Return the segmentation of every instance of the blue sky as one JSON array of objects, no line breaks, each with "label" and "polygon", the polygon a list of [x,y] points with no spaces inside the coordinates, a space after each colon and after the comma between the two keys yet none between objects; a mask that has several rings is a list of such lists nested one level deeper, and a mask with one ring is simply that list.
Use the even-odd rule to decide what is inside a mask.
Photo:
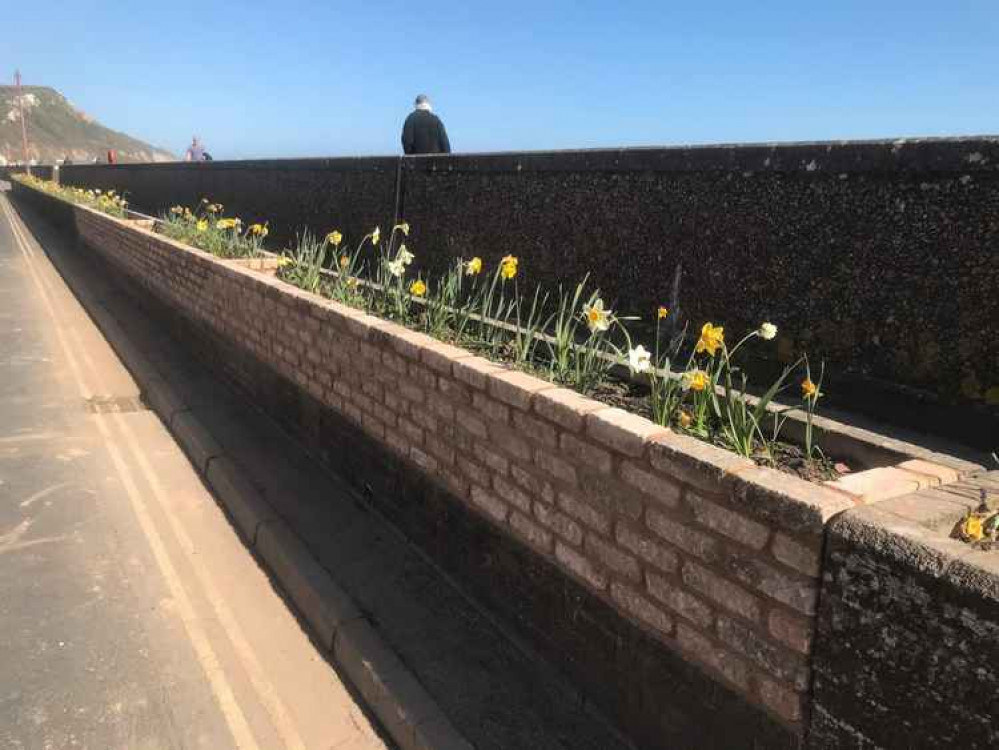
[{"label": "blue sky", "polygon": [[6,4],[0,62],[5,80],[19,66],[28,84],[51,85],[104,124],[180,153],[196,131],[216,158],[385,154],[398,153],[400,124],[417,92],[430,93],[458,151],[478,151],[999,133],[999,3],[994,0],[837,0],[833,2],[589,1],[425,2],[260,0],[152,3],[35,1]]}]

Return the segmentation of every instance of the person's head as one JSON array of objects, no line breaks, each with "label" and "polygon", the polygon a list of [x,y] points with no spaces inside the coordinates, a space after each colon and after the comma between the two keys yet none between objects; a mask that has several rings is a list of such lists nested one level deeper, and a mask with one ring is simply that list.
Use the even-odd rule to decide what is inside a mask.
[{"label": "person's head", "polygon": [[192,146],[193,146],[197,147],[200,143],[199,138],[197,135],[193,135],[195,136],[192,136]]},{"label": "person's head", "polygon": [[415,108],[418,110],[425,110],[430,111],[432,108],[430,100],[428,96],[424,94],[421,94],[416,97],[415,102]]}]

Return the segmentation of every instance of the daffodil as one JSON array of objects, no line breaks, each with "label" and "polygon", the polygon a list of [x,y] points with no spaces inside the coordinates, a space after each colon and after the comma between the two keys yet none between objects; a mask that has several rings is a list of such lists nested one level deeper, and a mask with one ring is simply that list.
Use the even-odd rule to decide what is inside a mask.
[{"label": "daffodil", "polygon": [[639,345],[629,351],[629,367],[632,373],[637,374],[648,372],[652,369],[651,358],[651,353],[645,349],[643,345]]},{"label": "daffodil", "polygon": [[714,356],[719,348],[724,345],[724,331],[723,327],[715,327],[710,322],[706,322],[702,328],[701,334],[695,348],[696,353],[708,352],[709,356]]},{"label": "daffodil", "polygon": [[408,250],[404,244],[399,247],[400,248],[398,252],[397,259],[401,261],[405,267],[411,264],[416,257]]},{"label": "daffodil", "polygon": [[778,330],[777,326],[769,322],[763,322],[757,332],[760,338],[767,340],[773,340],[777,334]]},{"label": "daffodil", "polygon": [[226,230],[235,228],[237,224],[237,220],[230,218],[225,218],[217,221],[216,224],[216,228],[220,230]]},{"label": "daffodil", "polygon": [[184,212],[184,208],[178,205],[174,206],[170,209],[170,213],[174,215],[182,215]]},{"label": "daffodil", "polygon": [[387,269],[392,276],[401,277],[405,271],[405,265],[397,259],[386,264]]},{"label": "daffodil", "polygon": [[415,296],[420,297],[424,297],[427,291],[427,287],[425,283],[421,280],[417,278],[410,286],[410,293]]},{"label": "daffodil", "polygon": [[337,247],[341,244],[343,237],[339,231],[335,230],[328,233],[326,240],[335,247]]},{"label": "daffodil", "polygon": [[208,228],[208,221],[203,219],[198,221],[196,225],[197,232],[205,232]]},{"label": "daffodil", "polygon": [[473,276],[477,275],[481,272],[483,265],[481,257],[474,257],[466,264],[465,271],[465,275]]},{"label": "daffodil", "polygon": [[339,262],[341,269],[347,269],[350,264],[350,260],[349,256],[345,254],[340,257]]},{"label": "daffodil", "polygon": [[682,410],[679,412],[678,419],[679,424],[683,429],[689,428],[693,421],[691,415],[686,410]]},{"label": "daffodil", "polygon": [[807,376],[801,383],[803,398],[808,399],[817,399],[820,395],[817,385],[809,378]]},{"label": "daffodil", "polygon": [[685,372],[682,377],[682,384],[684,389],[689,390],[693,390],[699,392],[703,391],[710,385],[710,377],[706,371],[698,369]]},{"label": "daffodil", "polygon": [[264,224],[258,224],[260,223],[250,225],[248,232],[252,235],[258,236],[262,238],[266,237],[269,232],[268,227]]},{"label": "daffodil", "polygon": [[960,532],[965,539],[969,541],[977,541],[982,539],[984,535],[983,522],[981,516],[974,514],[969,514],[963,521],[960,528]]},{"label": "daffodil", "polygon": [[370,236],[371,237],[371,241],[373,245],[377,245],[380,240],[380,227],[376,227]]},{"label": "daffodil", "polygon": [[657,316],[658,320],[662,320],[666,318],[669,314],[668,308],[664,306],[660,306],[657,311]]},{"label": "daffodil", "polygon": [[512,279],[518,274],[518,259],[516,256],[508,255],[501,260],[500,273],[502,279],[507,280]]},{"label": "daffodil", "polygon": [[291,258],[286,256],[283,256],[278,259],[277,263],[278,267],[284,267],[291,264],[293,262]]},{"label": "daffodil", "polygon": [[397,230],[402,232],[404,236],[409,236],[410,229],[410,225],[406,222],[402,222],[394,227],[393,231]]},{"label": "daffodil", "polygon": [[612,311],[604,309],[604,304],[602,299],[598,298],[591,304],[584,304],[583,309],[584,318],[591,332],[601,332],[609,329],[612,315]]}]

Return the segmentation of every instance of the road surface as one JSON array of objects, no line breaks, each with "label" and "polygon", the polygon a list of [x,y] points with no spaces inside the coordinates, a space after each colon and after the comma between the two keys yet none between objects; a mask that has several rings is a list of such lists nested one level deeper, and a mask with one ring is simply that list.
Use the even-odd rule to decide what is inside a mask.
[{"label": "road surface", "polygon": [[0,748],[207,749],[335,748],[339,750],[375,750],[386,745],[237,535],[159,419],[142,405],[135,383],[20,220],[4,194],[0,196]]}]

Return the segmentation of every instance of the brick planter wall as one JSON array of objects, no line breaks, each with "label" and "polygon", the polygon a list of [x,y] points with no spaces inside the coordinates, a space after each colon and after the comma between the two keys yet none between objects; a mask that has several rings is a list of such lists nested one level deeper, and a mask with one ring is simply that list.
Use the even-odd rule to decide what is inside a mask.
[{"label": "brick planter wall", "polygon": [[[860,501],[857,495],[797,480],[547,382],[511,370],[421,334],[296,289],[274,278],[175,243],[144,229],[77,206],[75,227],[82,242],[105,258],[148,302],[257,403],[297,432],[323,459],[353,482],[420,544],[582,681],[584,691],[645,747],[799,747],[808,721],[810,669],[825,525],[831,517]],[[65,203],[31,191],[34,202]]]}]

